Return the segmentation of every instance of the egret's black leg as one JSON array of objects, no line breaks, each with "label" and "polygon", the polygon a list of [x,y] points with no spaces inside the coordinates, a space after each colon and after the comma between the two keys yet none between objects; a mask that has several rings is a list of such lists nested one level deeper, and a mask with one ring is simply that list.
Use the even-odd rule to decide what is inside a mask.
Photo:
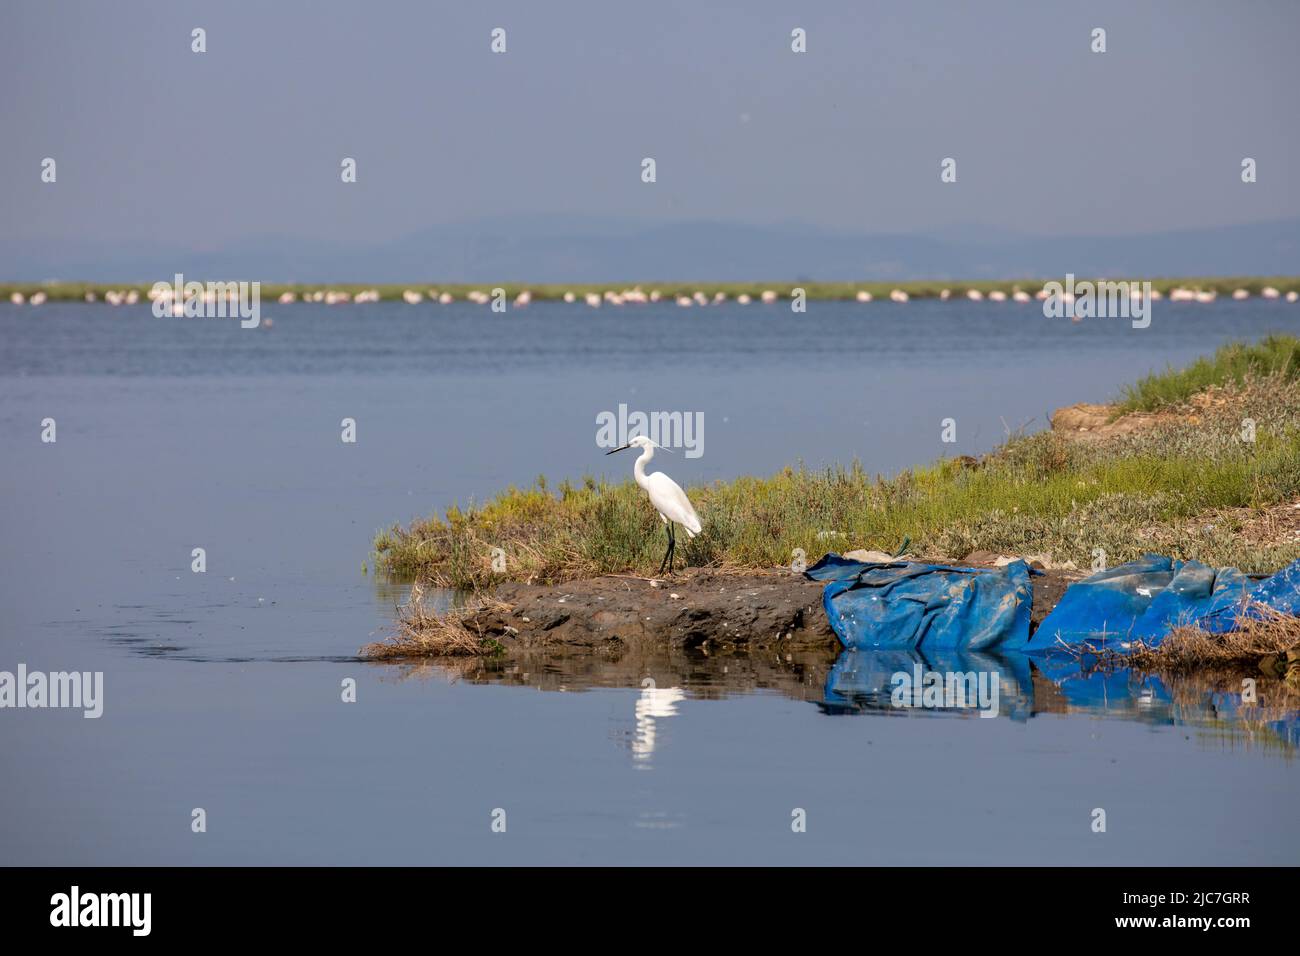
[{"label": "egret's black leg", "polygon": [[668,524],[666,529],[668,536],[668,548],[665,553],[665,555],[658,573],[663,574],[665,566],[667,566],[672,550],[672,546],[673,540],[672,535],[671,524]]},{"label": "egret's black leg", "polygon": [[668,567],[669,575],[673,570],[673,557],[675,554],[675,529],[673,523],[669,521],[669,540]]}]

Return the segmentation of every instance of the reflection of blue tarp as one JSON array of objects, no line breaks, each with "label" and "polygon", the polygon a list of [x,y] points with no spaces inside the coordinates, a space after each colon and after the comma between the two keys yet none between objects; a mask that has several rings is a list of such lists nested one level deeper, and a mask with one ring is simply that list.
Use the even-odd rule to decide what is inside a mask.
[{"label": "reflection of blue tarp", "polygon": [[[821,708],[830,715],[944,716],[992,713],[1023,722],[1039,713],[1084,713],[1136,721],[1152,726],[1184,725],[1237,733],[1261,712],[1243,703],[1240,694],[1216,692],[1184,684],[1181,702],[1175,703],[1172,686],[1154,675],[1140,674],[1126,668],[1113,669],[1093,667],[1064,651],[1027,656],[1022,652],[923,651],[914,649],[857,650],[845,648],[826,677]],[[916,687],[918,675],[976,675],[982,692],[995,679],[999,690],[996,701],[966,699],[963,706],[917,704],[906,696],[896,700],[896,689]],[[1300,712],[1291,711],[1265,723],[1289,748],[1300,748]]]},{"label": "reflection of blue tarp", "polygon": [[[1027,649],[1030,653],[1043,652],[1057,646],[1084,643],[1119,645],[1139,639],[1156,645],[1173,626],[1193,623],[1219,633],[1231,630],[1246,608],[1246,599],[1289,614],[1300,610],[1300,560],[1256,586],[1236,568],[1213,568],[1195,561],[1183,562],[1148,554],[1141,559],[1103,571],[1069,587],[1060,602],[1038,628]],[[1246,613],[1257,615],[1262,612],[1253,605]]]},{"label": "reflection of blue tarp", "polygon": [[[913,649],[863,650],[847,649],[842,652],[827,676],[824,691],[824,706],[835,713],[874,711],[901,713],[892,701],[899,674],[913,676],[918,670],[923,673],[988,675],[984,684],[990,679],[998,682],[998,713],[1020,720],[1026,720],[1032,713],[1033,695],[1030,658],[1016,652],[1005,655],[976,651],[946,650],[926,653]],[[967,711],[978,708],[976,702],[968,702]]]},{"label": "reflection of blue tarp", "polygon": [[1053,652],[1034,657],[1035,668],[1052,682],[1069,705],[1096,713],[1128,713],[1154,723],[1173,723],[1171,694],[1159,677],[1135,673],[1127,668],[1105,669],[1085,667],[1074,655],[1063,652]]},{"label": "reflection of blue tarp", "polygon": [[806,572],[811,579],[828,582],[823,592],[823,603],[834,632],[845,647],[866,649],[903,648],[991,650],[1023,648],[1028,642],[1031,605],[1030,570],[1022,560],[998,569],[980,569],[906,562],[862,563],[829,554]]}]

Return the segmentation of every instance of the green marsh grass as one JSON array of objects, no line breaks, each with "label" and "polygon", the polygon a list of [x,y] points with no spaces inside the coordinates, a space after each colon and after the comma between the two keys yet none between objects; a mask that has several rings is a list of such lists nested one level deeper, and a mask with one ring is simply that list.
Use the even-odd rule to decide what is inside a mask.
[{"label": "green marsh grass", "polygon": [[1241,385],[1247,378],[1275,375],[1291,381],[1300,376],[1300,339],[1287,335],[1271,335],[1257,343],[1232,342],[1221,347],[1210,357],[1203,357],[1183,369],[1171,369],[1150,375],[1125,389],[1124,398],[1115,408],[1119,414],[1135,411],[1150,411],[1187,401],[1191,396],[1212,386],[1230,383]]},{"label": "green marsh grass", "polygon": [[[1049,432],[1014,436],[980,462],[949,458],[890,477],[872,475],[859,463],[822,469],[791,467],[769,477],[744,477],[687,489],[703,521],[703,533],[691,541],[679,534],[678,554],[690,564],[748,569],[789,565],[799,548],[810,563],[829,551],[869,548],[891,551],[910,536],[914,553],[957,558],[978,549],[1007,553],[1048,553],[1086,569],[1101,548],[1112,565],[1152,551],[1260,572],[1271,571],[1300,554],[1300,545],[1250,541],[1242,533],[1246,513],[1300,497],[1300,381],[1283,370],[1257,377],[1248,361],[1241,383],[1234,377],[1242,362],[1234,359],[1215,364],[1216,375],[1194,378],[1223,388],[1226,401],[1193,414],[1162,416],[1150,428],[1100,441],[1077,441]],[[505,579],[553,582],[606,573],[654,573],[666,546],[662,524],[634,481],[604,482],[589,476],[580,482],[510,488],[488,500],[378,533],[375,542],[377,568],[444,586],[474,588]],[[1257,421],[1255,442],[1241,440],[1241,419],[1248,416]],[[1180,389],[1155,377],[1147,390],[1173,397]],[[1298,343],[1261,342],[1264,356],[1279,354]],[[507,554],[504,574],[493,572],[491,554],[497,546]]]}]

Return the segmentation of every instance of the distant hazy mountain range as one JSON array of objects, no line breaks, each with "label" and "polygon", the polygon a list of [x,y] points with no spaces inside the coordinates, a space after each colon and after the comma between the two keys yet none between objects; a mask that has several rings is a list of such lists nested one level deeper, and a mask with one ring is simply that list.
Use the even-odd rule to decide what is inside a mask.
[{"label": "distant hazy mountain range", "polygon": [[105,282],[154,281],[180,271],[190,277],[295,282],[615,282],[648,281],[968,279],[1100,275],[1115,276],[1276,275],[1300,273],[1300,219],[1134,236],[1047,238],[969,226],[933,236],[850,234],[798,224],[757,226],[701,222],[661,225],[565,217],[527,217],[438,226],[381,245],[268,236],[207,250],[190,250],[163,245],[74,241],[0,241],[0,281],[77,280]]}]

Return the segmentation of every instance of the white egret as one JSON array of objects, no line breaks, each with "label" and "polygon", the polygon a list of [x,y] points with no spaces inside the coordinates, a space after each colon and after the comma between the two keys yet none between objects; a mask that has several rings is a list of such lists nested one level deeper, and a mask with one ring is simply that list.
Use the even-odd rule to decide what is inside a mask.
[{"label": "white egret", "polygon": [[646,476],[645,467],[653,457],[656,444],[646,437],[638,435],[630,439],[627,444],[608,451],[607,455],[634,447],[642,449],[642,453],[635,462],[633,470],[636,482],[644,490],[666,526],[669,545],[658,573],[663,573],[665,565],[671,574],[675,542],[674,524],[682,524],[690,539],[701,532],[701,524],[692,504],[681,487],[663,472],[656,472]]}]

